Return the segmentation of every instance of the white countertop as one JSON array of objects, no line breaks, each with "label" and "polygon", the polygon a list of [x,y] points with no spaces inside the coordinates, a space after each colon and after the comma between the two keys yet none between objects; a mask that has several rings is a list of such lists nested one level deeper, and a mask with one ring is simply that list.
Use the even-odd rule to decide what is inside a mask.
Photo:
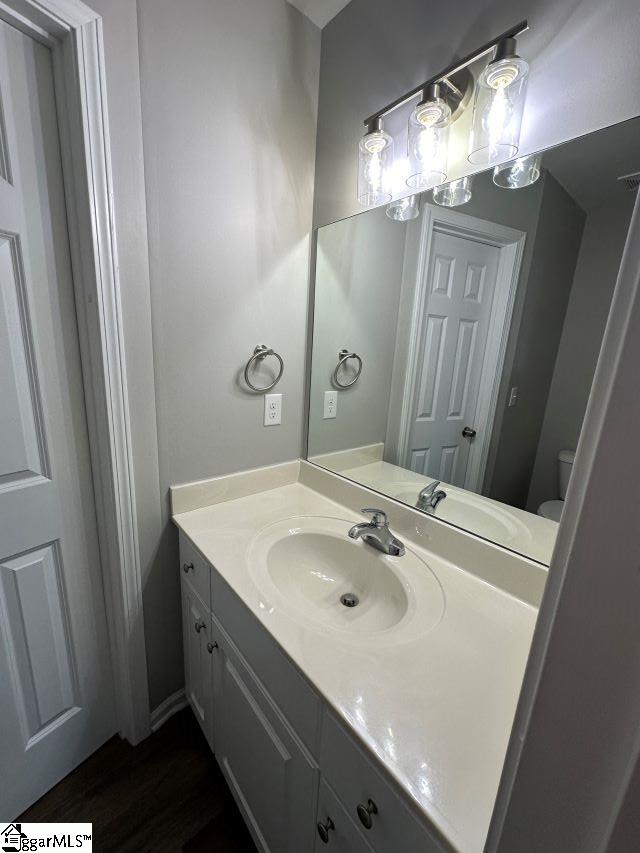
[{"label": "white countertop", "polygon": [[363,520],[361,516],[298,482],[174,515],[175,522],[251,610],[320,693],[387,768],[405,792],[457,850],[482,851],[485,842],[538,610],[426,550],[420,542],[403,536],[406,545],[431,568],[443,589],[445,606],[443,618],[427,633],[394,641],[393,634],[379,635],[365,644],[294,619],[271,601],[268,607],[253,579],[247,557],[255,536],[269,524],[294,516],[327,516],[345,521],[345,537],[350,524]]}]

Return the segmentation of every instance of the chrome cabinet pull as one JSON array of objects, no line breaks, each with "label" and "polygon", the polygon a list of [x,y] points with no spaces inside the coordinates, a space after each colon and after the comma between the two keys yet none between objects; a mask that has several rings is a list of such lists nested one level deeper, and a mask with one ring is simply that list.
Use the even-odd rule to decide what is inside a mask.
[{"label": "chrome cabinet pull", "polygon": [[320,837],[323,843],[327,844],[329,841],[329,832],[335,829],[335,826],[331,818],[328,816],[325,823],[319,822],[317,824],[317,830]]},{"label": "chrome cabinet pull", "polygon": [[360,821],[366,829],[371,829],[373,824],[372,816],[378,813],[377,805],[369,798],[366,806],[360,803],[357,807],[357,813]]},{"label": "chrome cabinet pull", "polygon": [[208,642],[207,645],[207,649],[210,654],[212,654],[214,650],[218,648],[219,647],[217,641],[212,641],[214,642]]},{"label": "chrome cabinet pull", "polygon": [[191,562],[185,562],[183,565],[183,570],[187,575],[189,571],[194,569],[194,564]]},{"label": "chrome cabinet pull", "polygon": [[206,622],[202,619],[197,619],[194,625],[196,633],[201,633],[202,629],[206,628]]}]

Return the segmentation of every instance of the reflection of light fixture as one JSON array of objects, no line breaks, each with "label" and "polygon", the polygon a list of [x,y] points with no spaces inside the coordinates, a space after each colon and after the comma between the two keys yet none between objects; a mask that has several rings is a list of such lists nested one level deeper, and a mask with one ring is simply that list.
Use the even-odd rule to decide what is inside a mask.
[{"label": "reflection of light fixture", "polygon": [[540,154],[535,154],[519,158],[514,161],[495,167],[493,174],[493,181],[497,186],[505,188],[516,189],[528,186],[534,183],[539,179],[541,172],[541,162],[542,158]]},{"label": "reflection of light fixture", "polygon": [[518,150],[520,130],[529,68],[528,64],[515,54],[516,44],[515,38],[509,36],[497,44],[494,58],[480,75],[476,87],[469,161],[474,164],[490,165],[512,159]]},{"label": "reflection of light fixture", "polygon": [[433,191],[433,201],[439,205],[446,207],[453,207],[465,204],[471,199],[472,195],[471,187],[472,185],[472,178],[468,176],[437,187]]},{"label": "reflection of light fixture", "polygon": [[412,188],[424,190],[443,182],[446,178],[448,155],[449,129],[451,118],[451,109],[443,97],[440,84],[436,83],[428,87],[419,103],[411,114],[408,125],[408,142],[409,176],[406,183]]},{"label": "reflection of light fixture", "polygon": [[366,134],[359,141],[358,201],[364,205],[381,204],[391,199],[389,170],[393,160],[393,138],[382,129],[382,118],[377,118],[368,123]]},{"label": "reflection of light fixture", "polygon": [[419,202],[417,196],[413,195],[391,202],[386,209],[386,214],[390,219],[403,222],[415,219],[419,216]]}]

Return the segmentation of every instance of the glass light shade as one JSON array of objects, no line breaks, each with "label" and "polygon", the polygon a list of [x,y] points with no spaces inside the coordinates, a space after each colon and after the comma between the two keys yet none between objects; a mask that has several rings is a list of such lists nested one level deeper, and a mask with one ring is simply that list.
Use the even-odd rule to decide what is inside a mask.
[{"label": "glass light shade", "polygon": [[359,162],[357,195],[359,203],[366,206],[381,204],[390,200],[392,196],[390,184],[391,180],[390,169],[393,162],[393,140],[391,136],[381,129],[364,134],[359,143]]},{"label": "glass light shade", "polygon": [[510,56],[503,59],[489,63],[479,77],[475,91],[472,132],[468,160],[475,165],[492,165],[512,159],[517,153],[528,77],[529,66],[521,57]]},{"label": "glass light shade", "polygon": [[443,182],[446,178],[448,163],[449,129],[452,111],[444,99],[437,97],[428,101],[420,103],[411,114],[408,125],[408,146],[409,176],[406,182],[412,189],[425,190]]},{"label": "glass light shade", "polygon": [[419,214],[419,204],[417,196],[413,195],[400,199],[389,204],[386,209],[386,214],[390,219],[403,222],[412,220],[418,218]]},{"label": "glass light shade", "polygon": [[512,189],[519,189],[533,184],[539,179],[541,172],[541,164],[542,158],[540,154],[534,154],[525,157],[519,158],[514,161],[495,167],[493,174],[493,183],[500,187]]},{"label": "glass light shade", "polygon": [[446,207],[455,207],[466,203],[472,198],[472,178],[468,176],[437,187],[433,191],[433,201],[439,205]]}]

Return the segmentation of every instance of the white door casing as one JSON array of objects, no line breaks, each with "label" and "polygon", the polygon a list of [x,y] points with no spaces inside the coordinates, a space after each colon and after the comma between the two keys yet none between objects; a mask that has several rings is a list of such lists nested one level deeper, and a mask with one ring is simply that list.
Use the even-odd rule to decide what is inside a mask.
[{"label": "white door casing", "polygon": [[[484,476],[511,318],[526,235],[519,231],[457,212],[425,205],[423,209],[412,315],[407,345],[405,382],[400,423],[399,457],[407,468],[479,492]],[[477,434],[472,441],[460,435],[465,425],[475,429]]]},{"label": "white door casing", "polygon": [[150,730],[140,556],[138,547],[134,480],[115,231],[112,203],[112,183],[101,18],[80,0],[1,0],[0,18],[50,48],[53,60],[57,115],[61,141],[65,192],[75,296],[103,578],[115,683],[116,707],[120,734],[134,744],[142,740]]},{"label": "white door casing", "polygon": [[0,716],[0,804],[4,816],[15,817],[116,731],[112,672],[105,612],[70,265],[50,50],[0,21],[0,112],[4,120],[0,135],[0,493],[0,686],[3,712]]}]

